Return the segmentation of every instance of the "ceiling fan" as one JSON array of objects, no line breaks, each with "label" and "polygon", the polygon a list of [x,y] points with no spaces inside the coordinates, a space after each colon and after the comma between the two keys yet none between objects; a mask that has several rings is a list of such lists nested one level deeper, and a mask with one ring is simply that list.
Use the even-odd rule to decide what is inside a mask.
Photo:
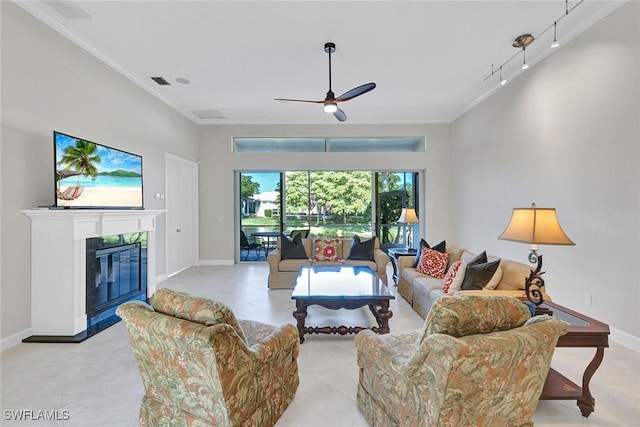
[{"label": "ceiling fan", "polygon": [[277,101],[292,102],[302,102],[324,104],[324,111],[328,113],[333,113],[337,120],[342,122],[347,120],[346,114],[338,107],[338,103],[349,100],[368,92],[372,90],[376,87],[376,83],[369,83],[359,86],[348,91],[337,97],[332,90],[331,81],[331,55],[336,49],[334,42],[327,42],[324,46],[324,51],[329,55],[329,89],[324,100],[315,101],[311,100],[276,98]]}]

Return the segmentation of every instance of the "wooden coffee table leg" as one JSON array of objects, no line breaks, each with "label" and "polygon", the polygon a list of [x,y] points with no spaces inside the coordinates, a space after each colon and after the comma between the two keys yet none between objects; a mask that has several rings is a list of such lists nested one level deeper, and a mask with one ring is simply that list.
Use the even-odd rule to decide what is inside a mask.
[{"label": "wooden coffee table leg", "polygon": [[372,303],[369,305],[369,309],[373,314],[378,324],[378,327],[370,328],[375,332],[379,334],[385,334],[390,332],[388,320],[392,317],[393,313],[389,309],[389,300],[381,300],[380,304],[381,308],[377,311]]},{"label": "wooden coffee table leg", "polygon": [[582,388],[583,396],[577,400],[577,404],[579,407],[583,416],[587,417],[595,410],[595,399],[593,398],[589,389],[589,384],[593,375],[602,362],[604,353],[604,347],[598,347],[594,357],[587,367],[583,375]]},{"label": "wooden coffee table leg", "polygon": [[293,317],[297,319],[297,325],[299,336],[300,343],[304,343],[305,324],[305,320],[307,316],[307,306],[304,300],[300,299],[296,299],[296,309],[293,313]]}]

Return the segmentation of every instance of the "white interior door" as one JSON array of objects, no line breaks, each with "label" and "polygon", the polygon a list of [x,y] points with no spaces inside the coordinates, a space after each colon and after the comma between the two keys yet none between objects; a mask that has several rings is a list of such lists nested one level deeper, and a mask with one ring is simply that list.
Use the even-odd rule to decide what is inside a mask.
[{"label": "white interior door", "polygon": [[197,196],[198,180],[198,168],[196,163],[166,153],[165,159],[166,187],[166,236],[167,240],[166,249],[166,257],[167,275],[171,275],[197,264],[198,260],[198,200]]}]

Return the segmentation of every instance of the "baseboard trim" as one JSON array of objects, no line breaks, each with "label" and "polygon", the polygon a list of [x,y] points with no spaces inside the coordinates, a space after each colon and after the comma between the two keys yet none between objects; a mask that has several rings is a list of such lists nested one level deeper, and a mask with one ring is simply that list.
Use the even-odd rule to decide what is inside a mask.
[{"label": "baseboard trim", "polygon": [[610,327],[611,336],[610,334],[611,340],[632,350],[636,352],[640,353],[640,338],[627,333],[620,330],[616,328]]},{"label": "baseboard trim", "polygon": [[224,266],[235,265],[234,260],[230,259],[225,259],[221,260],[200,260],[199,262],[201,266]]},{"label": "baseboard trim", "polygon": [[8,349],[16,346],[22,342],[22,340],[32,336],[32,330],[33,329],[29,328],[22,331],[12,335],[4,338],[0,340],[0,352],[3,352]]}]

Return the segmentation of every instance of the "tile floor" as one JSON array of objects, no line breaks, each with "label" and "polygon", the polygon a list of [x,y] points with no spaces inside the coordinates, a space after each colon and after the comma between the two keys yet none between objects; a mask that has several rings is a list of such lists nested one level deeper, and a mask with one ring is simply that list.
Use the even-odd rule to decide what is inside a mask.
[{"label": "tile floor", "polygon": [[[1,388],[2,426],[39,426],[118,427],[135,426],[143,387],[128,342],[124,326],[121,322],[80,344],[22,344],[1,353]],[[302,346],[299,358],[300,384],[294,400],[278,423],[278,427],[299,426],[316,427],[368,425],[356,407],[357,368],[353,336],[325,335],[310,335]],[[534,419],[536,426],[640,426],[640,354],[612,342],[611,347],[605,351],[604,361],[592,379],[591,388],[596,400],[596,411],[588,418],[583,418],[574,401],[540,401]],[[266,284],[267,266],[263,264],[243,264],[234,266],[192,268],[167,280],[160,285],[220,300],[232,307],[237,317],[258,320],[272,324],[295,323],[292,314],[294,305],[287,290],[268,290]],[[368,309],[331,311],[311,306],[307,324],[327,325],[372,322]],[[594,353],[587,349],[557,349],[552,365],[576,382]],[[410,307],[401,296],[390,304],[394,314],[390,322],[392,331],[421,327],[423,320]],[[69,420],[63,421],[14,421],[7,418],[10,410],[53,410],[68,411]]]}]

